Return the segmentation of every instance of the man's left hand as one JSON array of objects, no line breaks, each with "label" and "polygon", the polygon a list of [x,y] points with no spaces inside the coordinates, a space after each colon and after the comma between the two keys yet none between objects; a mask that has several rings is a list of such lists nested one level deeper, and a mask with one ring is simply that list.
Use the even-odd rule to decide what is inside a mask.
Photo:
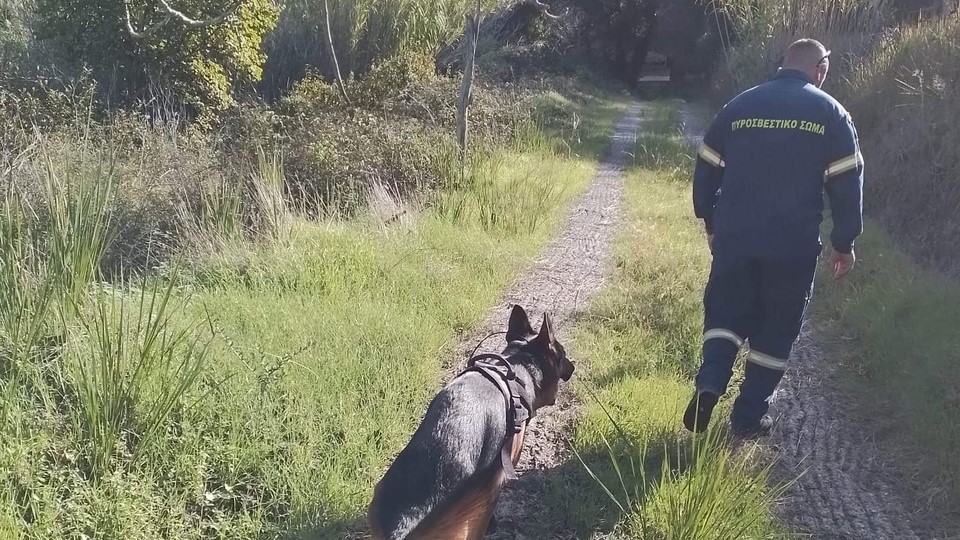
[{"label": "man's left hand", "polygon": [[855,252],[852,249],[849,254],[834,252],[831,263],[831,267],[835,279],[839,280],[846,276],[853,268],[855,266],[856,260]]}]

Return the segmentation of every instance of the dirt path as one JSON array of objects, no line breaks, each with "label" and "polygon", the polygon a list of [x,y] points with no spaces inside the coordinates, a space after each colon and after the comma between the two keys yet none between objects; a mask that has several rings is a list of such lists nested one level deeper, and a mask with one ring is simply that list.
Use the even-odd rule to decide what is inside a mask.
[{"label": "dirt path", "polygon": [[844,392],[835,375],[841,362],[828,357],[820,346],[816,327],[809,321],[791,361],[791,368],[777,392],[773,406],[778,416],[776,429],[771,440],[772,448],[778,456],[779,472],[789,479],[801,474],[780,507],[780,515],[798,532],[825,539],[896,539],[911,540],[931,537],[915,528],[906,509],[915,504],[905,499],[899,470],[872,441],[871,435],[846,413]]},{"label": "dirt path", "polygon": [[[901,472],[885,459],[883,452],[871,441],[871,434],[847,412],[850,396],[845,394],[835,375],[842,359],[829,358],[821,347],[815,321],[807,321],[799,343],[791,359],[791,365],[772,402],[771,412],[778,418],[766,451],[777,463],[775,471],[779,481],[795,480],[778,510],[781,517],[793,531],[805,537],[820,539],[886,539],[911,540],[932,538],[918,530],[905,509],[915,505],[904,496]],[[706,124],[703,110],[688,108],[682,114],[684,132],[691,144],[697,144]]]},{"label": "dirt path", "polygon": [[[468,357],[481,338],[505,328],[511,305],[520,304],[531,313],[532,322],[537,326],[542,313],[549,312],[562,337],[572,316],[585,305],[604,285],[612,270],[613,243],[617,227],[621,220],[621,206],[623,193],[622,172],[638,134],[642,105],[630,106],[612,134],[611,145],[589,188],[566,218],[562,231],[548,246],[533,268],[514,284],[478,331],[464,340],[460,348],[464,358]],[[562,387],[556,406],[541,411],[531,423],[518,469],[519,479],[506,487],[497,510],[499,530],[488,538],[499,540],[539,539],[537,525],[530,517],[546,515],[545,509],[541,508],[545,489],[543,471],[558,466],[566,459],[568,450],[564,438],[576,419],[578,407],[573,394]],[[497,352],[503,347],[503,337],[497,335],[486,342],[480,352]]]}]

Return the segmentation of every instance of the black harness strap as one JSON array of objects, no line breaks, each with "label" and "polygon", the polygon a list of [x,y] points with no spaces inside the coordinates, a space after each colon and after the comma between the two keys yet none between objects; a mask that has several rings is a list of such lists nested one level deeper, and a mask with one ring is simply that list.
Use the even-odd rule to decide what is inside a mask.
[{"label": "black harness strap", "polygon": [[501,354],[482,354],[472,357],[468,362],[468,367],[461,375],[471,372],[478,372],[496,385],[504,397],[507,414],[507,433],[501,449],[501,459],[506,478],[511,481],[517,478],[512,458],[512,443],[515,436],[522,431],[533,416],[531,407],[522,396],[520,389],[524,384],[517,379],[512,367]]}]

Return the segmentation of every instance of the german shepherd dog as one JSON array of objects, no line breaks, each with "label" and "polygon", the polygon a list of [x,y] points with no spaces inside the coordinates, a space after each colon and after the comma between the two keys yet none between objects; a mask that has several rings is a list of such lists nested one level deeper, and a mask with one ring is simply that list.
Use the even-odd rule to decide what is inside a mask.
[{"label": "german shepherd dog", "polygon": [[[469,369],[449,383],[432,401],[419,427],[376,487],[367,515],[374,540],[479,540],[495,526],[493,513],[501,490],[520,458],[526,425],[538,408],[555,404],[560,380],[569,381],[575,367],[556,338],[549,316],[545,314],[540,332],[534,332],[524,308],[514,306],[506,335],[507,346],[500,355],[485,355],[477,358],[496,359],[495,365],[512,383],[510,393],[518,394],[511,401],[507,386],[488,373]],[[517,419],[509,403],[524,403]]]}]

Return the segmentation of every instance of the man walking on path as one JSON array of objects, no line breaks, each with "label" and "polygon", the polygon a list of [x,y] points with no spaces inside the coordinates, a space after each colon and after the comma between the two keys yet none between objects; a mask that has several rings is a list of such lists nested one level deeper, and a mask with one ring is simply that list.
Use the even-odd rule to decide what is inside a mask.
[{"label": "man walking on path", "polygon": [[704,432],[720,396],[726,392],[737,353],[745,344],[749,346],[744,380],[733,408],[731,423],[735,434],[742,437],[766,435],[774,422],[767,413],[770,399],[786,370],[812,291],[817,262],[822,249],[820,236],[825,190],[829,198],[832,217],[833,275],[839,280],[855,266],[854,242],[862,231],[863,163],[852,118],[837,101],[820,89],[829,71],[829,52],[816,40],[802,39],[790,45],[781,68],[772,80],[745,92],[723,107],[707,131],[698,152],[693,191],[696,216],[704,220],[713,262],[704,297],[705,325],[702,366],[696,379],[696,390],[683,418],[689,431]]}]

